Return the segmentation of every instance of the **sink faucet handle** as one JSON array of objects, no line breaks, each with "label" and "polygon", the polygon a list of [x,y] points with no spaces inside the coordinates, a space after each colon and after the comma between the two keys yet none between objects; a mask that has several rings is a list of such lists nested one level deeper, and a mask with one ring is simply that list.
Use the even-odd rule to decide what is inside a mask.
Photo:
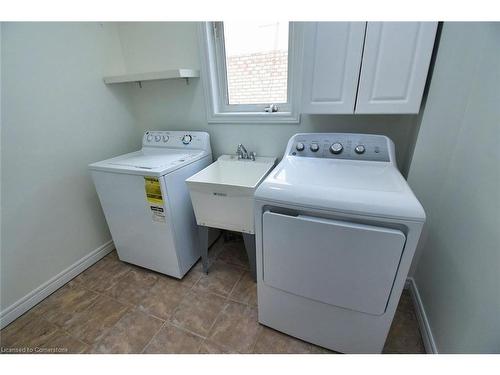
[{"label": "sink faucet handle", "polygon": [[257,156],[256,152],[253,152],[253,151],[249,153],[249,158],[253,161],[257,160],[256,159],[256,155]]}]

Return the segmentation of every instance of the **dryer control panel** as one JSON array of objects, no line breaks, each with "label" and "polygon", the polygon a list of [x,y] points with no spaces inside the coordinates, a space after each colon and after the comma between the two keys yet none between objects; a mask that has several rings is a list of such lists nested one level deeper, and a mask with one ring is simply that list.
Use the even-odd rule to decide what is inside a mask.
[{"label": "dryer control panel", "polygon": [[356,160],[390,162],[391,158],[390,153],[394,151],[394,146],[392,142],[388,137],[380,135],[347,133],[304,133],[294,135],[289,142],[286,154],[291,156],[321,158]]},{"label": "dryer control panel", "polygon": [[145,131],[143,138],[143,147],[155,147],[174,148],[191,149],[210,150],[210,145],[209,134],[205,132],[191,131]]}]

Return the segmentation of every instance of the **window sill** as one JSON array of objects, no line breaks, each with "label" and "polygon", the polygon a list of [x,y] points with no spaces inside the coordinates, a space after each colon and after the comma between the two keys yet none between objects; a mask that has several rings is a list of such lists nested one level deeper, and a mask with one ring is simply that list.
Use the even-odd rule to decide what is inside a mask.
[{"label": "window sill", "polygon": [[208,123],[300,123],[300,114],[291,112],[271,113],[263,113],[241,112],[220,112],[218,113],[214,113],[208,114]]}]

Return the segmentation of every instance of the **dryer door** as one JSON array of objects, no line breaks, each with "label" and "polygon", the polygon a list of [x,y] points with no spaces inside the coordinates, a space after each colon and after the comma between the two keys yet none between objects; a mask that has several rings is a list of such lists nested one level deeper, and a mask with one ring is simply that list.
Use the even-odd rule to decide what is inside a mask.
[{"label": "dryer door", "polygon": [[301,296],[332,305],[371,314],[382,315],[385,311],[406,239],[404,234],[398,230],[307,216],[289,216],[268,211],[263,214],[263,278],[267,285]]}]

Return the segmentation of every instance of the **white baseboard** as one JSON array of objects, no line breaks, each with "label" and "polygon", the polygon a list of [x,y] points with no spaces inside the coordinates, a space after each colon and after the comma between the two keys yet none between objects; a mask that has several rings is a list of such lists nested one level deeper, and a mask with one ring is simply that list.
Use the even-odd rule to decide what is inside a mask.
[{"label": "white baseboard", "polygon": [[434,338],[427,317],[417,286],[414,279],[412,277],[408,277],[406,281],[406,285],[410,291],[411,296],[416,310],[416,314],[422,336],[423,342],[427,353],[434,354],[438,354],[438,352]]},{"label": "white baseboard", "polygon": [[54,277],[49,280],[0,312],[0,328],[4,327],[16,319],[58,289],[89,267],[108,254],[115,248],[112,240],[110,240],[73,264]]}]

